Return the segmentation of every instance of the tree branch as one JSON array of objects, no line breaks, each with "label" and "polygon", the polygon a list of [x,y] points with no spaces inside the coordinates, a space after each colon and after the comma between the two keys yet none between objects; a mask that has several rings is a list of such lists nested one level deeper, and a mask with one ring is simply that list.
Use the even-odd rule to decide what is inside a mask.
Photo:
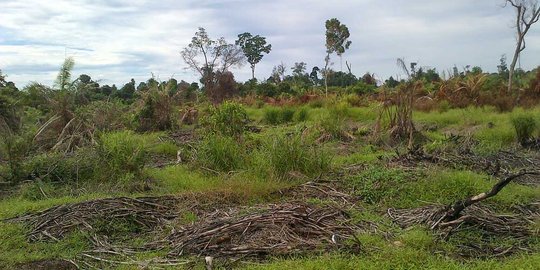
[{"label": "tree branch", "polygon": [[522,171],[522,172],[508,176],[501,180],[492,187],[491,190],[479,194],[454,203],[454,204],[450,206],[445,215],[442,221],[449,222],[458,219],[462,211],[468,207],[476,203],[480,202],[496,195],[506,186],[511,182],[516,179],[525,175],[540,175],[540,172],[536,171]]}]

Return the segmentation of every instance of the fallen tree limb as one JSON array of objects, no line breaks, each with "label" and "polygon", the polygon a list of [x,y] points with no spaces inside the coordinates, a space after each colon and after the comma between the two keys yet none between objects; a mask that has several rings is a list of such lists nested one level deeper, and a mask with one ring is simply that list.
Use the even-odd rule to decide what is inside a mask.
[{"label": "fallen tree limb", "polygon": [[[540,172],[536,171],[523,171],[516,174],[510,175],[504,178],[495,184],[489,191],[485,192],[479,194],[456,202],[449,207],[445,214],[443,218],[438,221],[448,224],[453,221],[459,219],[461,212],[466,208],[476,203],[480,202],[496,195],[506,186],[515,179],[525,175],[540,175]],[[434,224],[433,228],[434,228],[439,224]]]}]

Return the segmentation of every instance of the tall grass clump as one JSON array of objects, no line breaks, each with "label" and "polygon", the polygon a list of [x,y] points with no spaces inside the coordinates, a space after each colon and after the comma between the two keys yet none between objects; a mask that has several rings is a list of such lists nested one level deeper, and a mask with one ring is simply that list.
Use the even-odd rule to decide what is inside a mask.
[{"label": "tall grass clump", "polygon": [[127,174],[139,175],[146,162],[147,153],[144,147],[144,142],[131,131],[120,131],[118,132],[103,133],[98,139],[98,154],[104,166],[104,173],[116,178],[125,176]]},{"label": "tall grass clump", "polygon": [[319,125],[323,131],[329,135],[334,139],[338,139],[346,137],[346,120],[349,114],[349,108],[347,103],[335,103],[328,107],[328,114],[320,119]]},{"label": "tall grass clump", "polygon": [[280,111],[276,108],[266,108],[264,111],[264,121],[269,124],[272,125],[276,125],[280,123]]},{"label": "tall grass clump", "polygon": [[304,122],[308,120],[309,116],[309,112],[307,108],[306,107],[302,107],[296,111],[294,115],[294,120],[297,122]]},{"label": "tall grass clump", "polygon": [[515,130],[518,141],[523,145],[528,141],[533,138],[533,134],[537,127],[537,123],[531,115],[522,114],[516,116],[511,119],[512,124]]},{"label": "tall grass clump", "polygon": [[281,179],[288,178],[293,173],[300,173],[304,175],[312,177],[328,171],[330,168],[331,158],[330,154],[309,144],[298,135],[286,136],[288,135],[278,135],[270,138],[263,145],[261,154],[263,155],[264,162],[270,174],[277,178]]},{"label": "tall grass clump", "polygon": [[198,144],[196,155],[197,162],[202,166],[213,171],[228,172],[237,170],[243,167],[245,162],[245,153],[242,145],[237,142],[234,138],[220,135],[208,135]]},{"label": "tall grass clump", "polygon": [[264,110],[264,114],[263,116],[264,120],[267,124],[274,125],[292,122],[295,116],[296,111],[294,109],[288,108],[277,108],[269,107],[271,108],[267,108]]},{"label": "tall grass clump", "polygon": [[246,129],[246,126],[249,121],[247,113],[245,109],[242,105],[235,102],[226,101],[219,106],[210,107],[210,113],[207,117],[203,119],[203,123],[209,128],[211,133],[234,137],[239,137],[243,134]]}]

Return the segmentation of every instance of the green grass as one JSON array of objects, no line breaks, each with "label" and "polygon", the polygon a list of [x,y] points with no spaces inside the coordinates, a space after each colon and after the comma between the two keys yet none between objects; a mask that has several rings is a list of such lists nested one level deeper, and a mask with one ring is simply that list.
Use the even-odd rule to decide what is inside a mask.
[{"label": "green grass", "polygon": [[44,259],[62,258],[69,259],[73,258],[90,247],[89,241],[87,237],[84,233],[71,233],[65,238],[58,242],[39,242],[29,243],[26,239],[26,234],[27,230],[20,224],[4,224],[0,225],[0,269],[10,269],[15,268],[15,264]]},{"label": "green grass", "polygon": [[[379,229],[389,233],[386,237],[376,234],[362,233],[357,237],[362,244],[359,252],[316,253],[308,256],[295,256],[274,258],[263,263],[238,263],[235,267],[250,269],[535,269],[540,263],[540,254],[522,254],[502,259],[480,259],[460,260],[450,257],[459,245],[467,241],[478,242],[482,237],[481,232],[473,229],[459,232],[449,242],[441,242],[428,230],[417,228],[401,230],[384,214],[387,207],[409,208],[422,206],[431,203],[447,204],[489,190],[496,181],[484,174],[465,170],[449,169],[432,166],[423,171],[387,167],[383,158],[395,155],[393,148],[369,144],[369,139],[361,137],[342,150],[341,143],[336,141],[319,144],[312,143],[318,135],[317,126],[326,119],[330,125],[338,122],[336,117],[369,129],[375,122],[379,108],[375,102],[366,107],[352,107],[338,98],[309,106],[245,108],[249,119],[264,124],[267,111],[276,110],[278,120],[270,126],[264,126],[260,133],[244,133],[241,139],[225,137],[204,140],[194,154],[198,156],[198,162],[159,168],[144,167],[140,175],[126,174],[123,181],[132,182],[142,179],[150,179],[152,189],[141,193],[133,193],[121,188],[116,190],[101,182],[99,187],[79,183],[68,187],[47,183],[27,184],[11,196],[0,201],[0,219],[13,217],[28,212],[40,211],[53,206],[115,196],[145,196],[195,194],[198,198],[233,200],[241,204],[260,203],[275,200],[274,192],[318,177],[350,165],[361,164],[367,168],[333,180],[343,180],[364,201],[362,210],[348,210],[354,222],[375,222]],[[472,136],[478,143],[474,150],[482,154],[517,146],[516,133],[510,119],[524,113],[540,120],[540,107],[526,110],[517,109],[510,113],[498,113],[493,107],[479,108],[450,109],[443,112],[413,112],[416,125],[434,127],[428,131],[422,131],[429,141],[425,148],[432,151],[452,147],[445,139],[445,134],[451,133]],[[28,229],[20,225],[0,222],[0,269],[14,268],[17,263],[40,259],[72,258],[90,246],[84,233],[75,233],[57,243],[28,243],[24,237]],[[151,155],[175,156],[179,146],[166,138],[166,133],[146,133],[120,132],[109,134],[111,150],[119,149],[120,161],[110,161],[117,166],[123,166],[133,149],[141,149]],[[511,206],[540,200],[540,188],[523,186],[513,183],[503,189],[498,195],[483,202],[504,213]],[[131,231],[130,224],[104,224],[101,229],[122,233]],[[179,223],[188,224],[197,221],[198,217],[193,211],[180,214]],[[490,240],[489,245],[509,246],[515,244],[513,239],[503,238]],[[138,258],[149,259],[165,255],[167,251],[142,253]],[[138,147],[121,150],[126,141]],[[132,241],[141,245],[148,239],[136,238]],[[311,203],[324,204],[328,201],[313,199]],[[119,269],[137,269],[130,265]],[[538,222],[530,227],[539,228]],[[43,197],[41,189],[48,195]]]},{"label": "green grass", "polygon": [[[423,206],[427,203],[449,204],[462,199],[490,190],[497,181],[487,176],[469,171],[452,170],[433,167],[424,175],[413,174],[396,169],[389,169],[373,166],[357,175],[349,177],[347,183],[353,187],[361,198],[368,203],[384,205],[391,207],[407,208]],[[518,184],[511,183],[496,196],[486,201],[501,208],[507,208],[513,205],[528,203],[540,199],[540,188],[523,186]]]},{"label": "green grass", "polygon": [[344,270],[351,269],[382,270],[386,269],[391,270],[422,269],[460,270],[464,269],[473,270],[491,270],[495,269],[506,270],[532,270],[537,269],[540,264],[540,254],[518,255],[501,261],[496,259],[465,262],[460,262],[444,256],[408,247],[390,247],[383,250],[378,254],[373,254],[368,256],[339,254],[333,253],[314,257],[310,257],[291,259],[287,260],[283,259],[267,264],[262,264],[248,265],[243,269],[257,270],[292,269],[319,270]]},{"label": "green grass", "polygon": [[290,183],[262,179],[250,173],[237,173],[225,179],[221,176],[215,176],[201,173],[193,170],[187,166],[180,165],[166,167],[161,169],[147,169],[145,173],[151,178],[158,182],[158,192],[164,194],[179,194],[187,192],[206,192],[211,193],[220,192],[230,194],[235,194],[247,199],[254,199],[258,197],[261,199],[265,196],[276,190],[290,186]]}]

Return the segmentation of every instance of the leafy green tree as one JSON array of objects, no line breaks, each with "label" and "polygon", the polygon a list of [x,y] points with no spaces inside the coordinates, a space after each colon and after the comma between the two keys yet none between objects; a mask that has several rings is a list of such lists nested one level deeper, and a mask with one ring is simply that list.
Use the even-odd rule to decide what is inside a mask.
[{"label": "leafy green tree", "polygon": [[334,53],[341,57],[344,52],[349,48],[352,42],[348,40],[350,36],[349,30],[346,25],[342,24],[338,19],[334,18],[326,21],[325,25],[326,27],[326,49],[327,55],[325,58],[325,66],[324,70],[325,80],[325,86],[326,96],[328,93],[328,82],[327,84],[328,76],[328,67],[330,63],[330,55]]},{"label": "leafy green tree", "polygon": [[241,47],[243,52],[247,59],[247,62],[250,64],[252,72],[252,79],[255,79],[255,68],[256,64],[260,62],[263,57],[263,53],[268,54],[271,50],[271,44],[267,44],[266,38],[258,35],[253,36],[251,33],[245,32],[245,33],[238,35],[238,40],[234,43]]},{"label": "leafy green tree", "polygon": [[132,78],[130,82],[125,84],[121,89],[116,92],[116,95],[120,98],[127,101],[131,101],[133,99],[135,91],[136,91],[135,84],[135,80]]}]

